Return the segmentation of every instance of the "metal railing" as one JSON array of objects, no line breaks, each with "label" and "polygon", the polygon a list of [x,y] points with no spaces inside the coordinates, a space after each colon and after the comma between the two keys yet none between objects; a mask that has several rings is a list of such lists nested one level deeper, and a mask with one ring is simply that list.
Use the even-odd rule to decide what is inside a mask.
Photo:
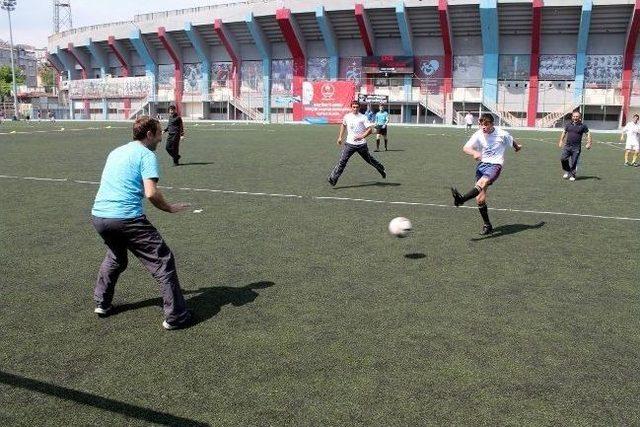
[{"label": "metal railing", "polygon": [[[445,96],[443,79],[412,79],[407,86],[398,84],[398,79],[390,80],[388,85],[375,85],[372,79],[355,80],[356,93],[383,95],[387,97],[392,121],[411,123],[460,123],[468,110],[476,116],[488,110],[494,114],[499,125],[519,127],[529,124],[527,118],[528,102],[531,91],[528,81],[501,81],[487,92],[497,93],[497,102],[483,101],[483,88],[477,86],[477,81],[465,83],[456,78],[456,86]],[[230,81],[217,80],[203,94],[201,82],[177,83],[185,88],[182,100],[185,116],[195,119],[227,119],[257,121],[266,120],[264,87],[270,87],[271,121],[291,121],[293,105],[308,95],[294,96],[290,80],[280,78],[273,81],[254,78],[241,81],[239,87],[234,90]],[[623,84],[619,80],[595,83],[587,82],[584,89],[577,92],[573,81],[539,81],[538,86],[538,102],[535,127],[559,127],[573,110],[579,109],[585,116],[585,121],[607,128],[616,127],[622,106],[623,94]],[[64,96],[72,85],[76,99],[81,92],[76,86],[86,84],[93,100],[97,100],[96,87],[113,91],[113,81],[118,80],[136,92],[129,95],[134,104],[148,101],[151,106],[147,111],[163,110],[175,101],[175,80],[162,82],[141,95],[141,78],[110,78],[111,84],[96,85],[96,82],[61,84],[60,105],[63,112],[69,101]],[[628,101],[630,113],[640,112],[640,81],[634,80],[630,82],[631,94]],[[107,98],[117,104],[114,109],[123,109],[122,98],[127,93],[119,92],[121,98]],[[91,118],[103,116],[92,112]]]}]

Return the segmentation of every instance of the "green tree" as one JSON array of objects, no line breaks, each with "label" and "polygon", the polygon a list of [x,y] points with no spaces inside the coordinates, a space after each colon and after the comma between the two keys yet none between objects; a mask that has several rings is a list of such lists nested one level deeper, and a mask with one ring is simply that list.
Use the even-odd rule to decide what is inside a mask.
[{"label": "green tree", "polygon": [[52,88],[55,84],[55,80],[56,74],[53,68],[48,64],[44,64],[40,66],[38,72],[42,82],[42,85],[46,88]]},{"label": "green tree", "polygon": [[[0,66],[0,98],[5,100],[11,96],[12,86],[13,81],[12,74],[10,66],[6,65],[7,66]],[[19,85],[25,83],[25,77],[23,71],[17,66],[15,70],[16,76],[16,84]]]}]

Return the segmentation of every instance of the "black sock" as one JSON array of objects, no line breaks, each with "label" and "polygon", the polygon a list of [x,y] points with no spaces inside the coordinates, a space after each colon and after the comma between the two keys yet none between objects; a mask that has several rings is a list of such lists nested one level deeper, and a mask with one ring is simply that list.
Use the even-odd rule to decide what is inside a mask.
[{"label": "black sock", "polygon": [[473,186],[475,187],[462,196],[462,201],[465,202],[471,199],[477,197],[480,192],[481,189],[477,186]]},{"label": "black sock", "polygon": [[569,162],[568,160],[561,160],[561,164],[564,171],[568,172],[570,171],[570,167]]},{"label": "black sock", "polygon": [[386,138],[384,142],[385,150],[387,149],[387,145],[388,141],[387,142]]},{"label": "black sock", "polygon": [[491,225],[489,218],[487,205],[485,204],[481,204],[483,205],[478,205],[479,211],[483,219],[485,225]]}]

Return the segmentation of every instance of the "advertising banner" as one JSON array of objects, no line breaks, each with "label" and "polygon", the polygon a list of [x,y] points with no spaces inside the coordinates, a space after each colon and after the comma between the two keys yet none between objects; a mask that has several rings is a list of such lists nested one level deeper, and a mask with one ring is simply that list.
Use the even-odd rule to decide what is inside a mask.
[{"label": "advertising banner", "polygon": [[350,111],[350,105],[355,97],[355,86],[354,82],[346,81],[317,81],[311,82],[307,81],[303,83],[303,91],[302,102],[295,103],[293,106],[293,116],[295,121],[305,120],[314,123],[341,123],[344,115]]},{"label": "advertising banner", "polygon": [[409,56],[397,56],[386,55],[382,56],[371,56],[363,58],[363,72],[367,74],[412,74],[414,71],[414,58]]},{"label": "advertising banner", "polygon": [[115,98],[146,98],[152,93],[152,81],[150,77],[130,77],[128,78],[116,78],[94,79],[77,80],[67,81],[68,85],[70,99],[92,99]]}]

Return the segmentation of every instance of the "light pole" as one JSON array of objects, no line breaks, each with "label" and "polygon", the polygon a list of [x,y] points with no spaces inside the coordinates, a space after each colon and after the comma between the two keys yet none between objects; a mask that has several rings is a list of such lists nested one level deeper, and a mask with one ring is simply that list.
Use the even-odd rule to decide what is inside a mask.
[{"label": "light pole", "polygon": [[10,53],[11,61],[12,79],[13,87],[14,109],[14,117],[16,120],[18,116],[17,99],[17,89],[15,71],[14,55],[14,51],[12,33],[11,13],[16,7],[17,0],[2,0],[0,4],[0,8],[1,8],[7,11],[9,24],[10,42]]}]

